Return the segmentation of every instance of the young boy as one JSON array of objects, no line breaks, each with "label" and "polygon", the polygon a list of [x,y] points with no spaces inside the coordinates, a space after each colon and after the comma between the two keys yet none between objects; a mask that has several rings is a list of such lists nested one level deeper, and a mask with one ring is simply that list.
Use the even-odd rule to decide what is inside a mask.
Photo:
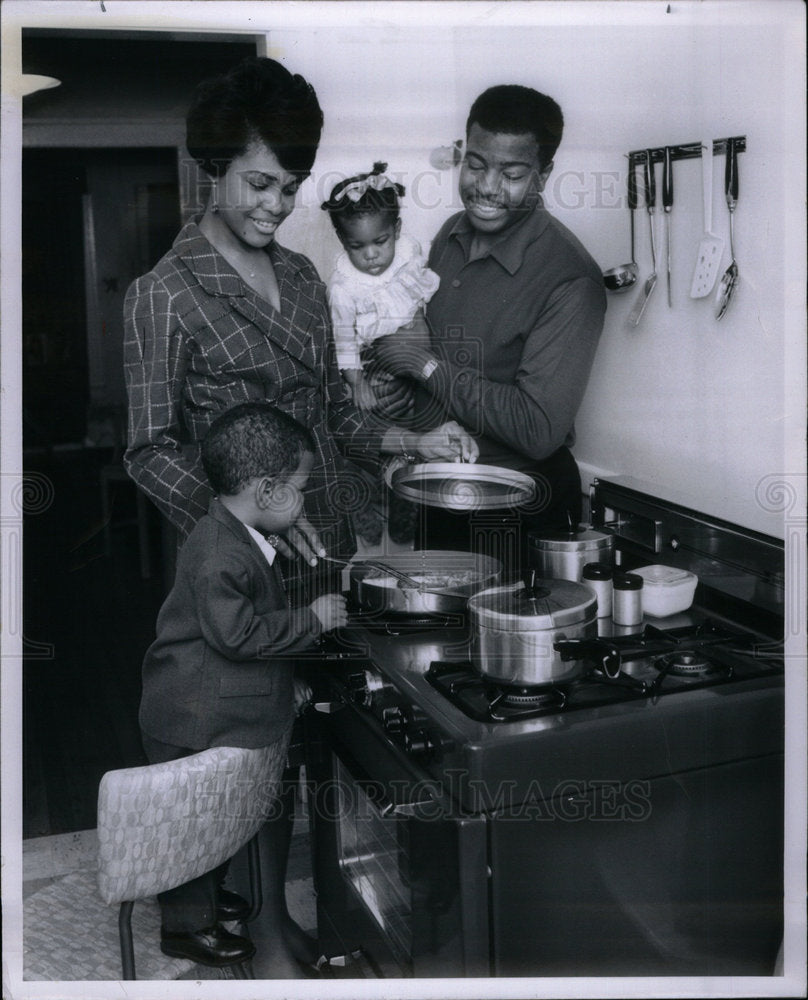
[{"label": "young boy", "polygon": [[[140,720],[144,749],[151,764],[179,758],[213,746],[276,747],[274,780],[281,780],[294,713],[293,657],[313,646],[317,635],[346,623],[345,597],[330,593],[299,609],[290,609],[270,537],[292,526],[300,514],[306,482],[314,461],[314,442],[309,432],[295,420],[264,401],[235,405],[214,421],[202,446],[202,462],[215,496],[179,552],[175,581],[157,619],[157,637],[145,655]],[[215,966],[251,958],[256,948],[249,939],[229,932],[221,923],[245,915],[247,902],[222,887],[228,863],[159,897],[162,914],[161,948],[164,953]],[[279,918],[274,958],[279,979],[300,975],[290,950],[282,940],[287,929]],[[265,907],[281,913],[284,885],[264,886]]]}]

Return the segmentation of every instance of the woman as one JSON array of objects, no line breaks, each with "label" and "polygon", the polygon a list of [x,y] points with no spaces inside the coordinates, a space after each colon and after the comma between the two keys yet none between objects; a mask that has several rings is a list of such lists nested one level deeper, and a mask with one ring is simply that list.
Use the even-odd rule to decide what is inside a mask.
[{"label": "woman", "polygon": [[[183,227],[169,252],[128,290],[125,305],[125,368],[129,399],[129,446],[125,458],[128,472],[185,537],[205,511],[211,495],[199,458],[199,445],[216,414],[234,404],[252,399],[268,399],[305,424],[316,436],[317,456],[306,514],[334,554],[350,554],[354,548],[348,509],[363,500],[346,487],[344,465],[339,449],[360,460],[384,453],[418,452],[425,459],[475,458],[475,445],[454,423],[424,435],[406,433],[376,418],[364,416],[353,407],[336,368],[324,284],[308,259],[275,243],[275,232],[294,208],[297,187],[310,174],[321,132],[322,114],[313,87],[271,59],[248,60],[230,73],[201,84],[187,118],[187,146],[192,156],[212,180],[211,196],[204,215]],[[307,557],[316,539],[305,519],[290,539]]]},{"label": "woman", "polygon": [[[417,452],[424,458],[474,460],[477,446],[455,423],[420,436],[359,413],[354,407],[336,368],[325,287],[312,264],[303,256],[277,245],[274,234],[294,207],[298,185],[310,174],[321,133],[323,116],[312,86],[270,59],[253,59],[199,86],[187,119],[187,149],[213,183],[205,213],[182,228],[171,249],[150,272],[134,282],[126,296],[124,360],[129,402],[129,446],[124,459],[130,475],[185,537],[207,509],[212,494],[200,461],[200,444],[216,415],[239,402],[261,399],[270,401],[305,425],[313,434],[317,450],[304,512],[286,538],[312,565],[328,550],[338,556],[350,556],[355,548],[349,512],[365,499],[346,469],[339,449],[361,459],[382,453]],[[263,923],[269,922],[270,963],[277,976],[294,976],[293,959],[313,961],[316,944],[293,922],[284,905],[285,865],[268,870]],[[289,838],[291,816],[288,806],[276,822],[267,824],[269,837]],[[216,941],[197,945],[210,951],[210,964],[217,964]],[[270,856],[287,856],[276,848]]]}]

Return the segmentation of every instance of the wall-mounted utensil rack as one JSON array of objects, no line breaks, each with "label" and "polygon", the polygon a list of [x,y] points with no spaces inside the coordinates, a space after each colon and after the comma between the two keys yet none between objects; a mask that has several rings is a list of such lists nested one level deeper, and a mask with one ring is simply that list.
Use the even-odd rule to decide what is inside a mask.
[{"label": "wall-mounted utensil rack", "polygon": [[[651,148],[632,151],[628,154],[630,169],[645,164],[647,156],[650,152],[652,163],[663,162],[665,155],[665,147],[649,147]],[[702,157],[703,147],[701,141],[670,146],[671,161]],[[713,156],[726,154],[728,139],[733,138],[736,152],[740,153],[746,150],[746,136],[736,136],[713,140]]]}]

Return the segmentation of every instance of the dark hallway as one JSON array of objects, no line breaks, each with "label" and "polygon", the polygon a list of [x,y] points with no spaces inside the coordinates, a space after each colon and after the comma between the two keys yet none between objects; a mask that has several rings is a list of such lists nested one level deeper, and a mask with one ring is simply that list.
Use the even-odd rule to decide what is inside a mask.
[{"label": "dark hallway", "polygon": [[[110,556],[105,555],[99,472],[110,456],[104,449],[78,449],[38,454],[26,458],[26,474],[46,477],[52,487],[52,500],[47,508],[24,519],[24,632],[28,653],[23,665],[23,834],[25,838],[94,828],[98,781],[106,769],[144,764],[137,723],[142,656],[153,635],[162,593],[159,515],[149,506],[152,565],[151,579],[141,579],[137,529],[129,522],[135,510],[134,485],[117,483],[113,488]],[[41,644],[52,645],[52,657],[41,657]]]}]

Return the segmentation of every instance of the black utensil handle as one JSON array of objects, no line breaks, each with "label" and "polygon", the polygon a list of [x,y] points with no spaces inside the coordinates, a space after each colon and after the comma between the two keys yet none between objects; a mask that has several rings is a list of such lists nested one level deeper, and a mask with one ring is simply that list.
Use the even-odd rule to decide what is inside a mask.
[{"label": "black utensil handle", "polygon": [[663,189],[663,204],[665,211],[670,211],[673,205],[673,195],[674,197],[672,166],[671,148],[666,146],[664,152]]},{"label": "black utensil handle", "polygon": [[636,172],[634,166],[630,162],[627,179],[627,203],[630,211],[634,211],[638,206],[638,190]]},{"label": "black utensil handle", "polygon": [[644,167],[645,190],[646,202],[646,206],[650,212],[654,209],[656,201],[656,194],[654,168],[652,156],[652,152],[647,149]]},{"label": "black utensil handle", "polygon": [[604,639],[560,639],[553,643],[554,649],[560,653],[562,661],[576,660],[588,658],[597,663],[598,667],[603,670],[606,676],[613,679],[619,675],[621,666],[621,654],[617,647]]},{"label": "black utensil handle", "polygon": [[737,151],[735,145],[734,138],[727,138],[727,145],[725,165],[725,183],[726,193],[728,204],[731,200],[733,204],[737,201],[738,191]]}]

